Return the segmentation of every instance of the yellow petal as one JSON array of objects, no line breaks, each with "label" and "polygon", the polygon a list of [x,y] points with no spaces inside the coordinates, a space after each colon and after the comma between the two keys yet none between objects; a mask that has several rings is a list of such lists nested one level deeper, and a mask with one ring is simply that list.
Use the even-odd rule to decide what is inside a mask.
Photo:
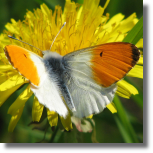
[{"label": "yellow petal", "polygon": [[12,71],[8,71],[10,72],[0,72],[0,84],[4,83],[4,82],[13,76],[14,76],[15,73]]},{"label": "yellow petal", "polygon": [[3,49],[6,45],[10,44],[10,40],[9,40],[7,35],[5,34],[1,34],[0,37],[0,46],[1,50],[0,53],[2,51],[4,53]]},{"label": "yellow petal", "polygon": [[51,11],[50,10],[47,6],[48,5],[43,4],[39,7],[41,7],[42,13],[46,16],[50,15]]},{"label": "yellow petal", "polygon": [[136,43],[137,48],[143,48],[143,38],[141,38],[137,43],[137,45]]},{"label": "yellow petal", "polygon": [[86,118],[90,118],[90,120],[93,116],[93,114],[91,115],[86,117]]},{"label": "yellow petal", "polygon": [[104,11],[108,5],[110,1],[111,0],[107,0],[105,3],[104,8]]},{"label": "yellow petal", "polygon": [[131,70],[130,71],[127,75],[128,76],[132,77],[143,78],[143,66],[138,65],[134,65],[136,66]]},{"label": "yellow petal", "polygon": [[114,103],[112,102],[106,106],[112,113],[117,113],[117,110]]},{"label": "yellow petal", "polygon": [[69,113],[66,118],[63,118],[61,115],[60,117],[62,124],[67,131],[71,130],[72,128],[73,130],[71,119],[71,117]]},{"label": "yellow petal", "polygon": [[134,20],[135,17],[136,19],[136,13],[134,13],[127,18],[123,20],[120,24],[121,24],[118,29],[120,31],[123,33],[125,33],[129,31],[133,28],[135,24],[133,20]]},{"label": "yellow petal", "polygon": [[35,97],[34,98],[32,110],[32,120],[35,121],[39,122],[42,115],[44,106],[43,105],[39,103],[38,99]]},{"label": "yellow petal", "polygon": [[33,93],[30,89],[30,84],[18,97],[13,104],[9,107],[8,114],[15,115],[15,114],[17,111],[19,109],[25,105],[26,101],[30,98]]},{"label": "yellow petal", "polygon": [[4,82],[8,79],[6,75],[4,73],[0,73],[0,84]]},{"label": "yellow petal", "polygon": [[20,34],[18,30],[19,29],[18,22],[17,22],[13,19],[11,19],[12,25],[11,23],[7,23],[5,26],[5,27],[10,33],[19,34]]},{"label": "yellow petal", "polygon": [[49,123],[51,127],[53,126],[57,126],[58,120],[58,114],[56,112],[52,111],[51,112],[48,108],[47,110],[47,116]]},{"label": "yellow petal", "polygon": [[[8,60],[5,55],[3,51],[1,54],[0,52],[0,65],[3,66],[3,65],[6,66],[10,66],[10,70],[14,68],[10,65],[8,65]],[[0,49],[1,51],[1,46]],[[3,49],[2,48],[2,50],[3,50]],[[4,65],[4,63],[5,63],[5,64]]]},{"label": "yellow petal", "polygon": [[143,65],[143,56],[142,54],[137,64]]},{"label": "yellow petal", "polygon": [[16,112],[11,118],[8,129],[9,132],[13,132],[14,129],[22,114],[24,107],[23,105],[21,108],[16,111]]},{"label": "yellow petal", "polygon": [[135,95],[138,94],[138,91],[135,87],[124,80],[122,80],[117,83],[118,86],[116,94],[117,94],[122,97],[127,98],[127,99],[130,98],[131,94]]},{"label": "yellow petal", "polygon": [[4,72],[8,71],[13,70],[13,67],[10,65],[0,65],[0,72]]},{"label": "yellow petal", "polygon": [[124,19],[124,15],[120,13],[119,13],[115,15],[106,23],[108,24],[105,24],[103,28],[105,29],[113,26],[112,25],[112,24],[117,23]]},{"label": "yellow petal", "polygon": [[15,75],[11,77],[0,85],[0,106],[4,103],[9,96],[14,92],[22,85],[23,85],[25,81],[24,80],[22,77],[23,76]]}]

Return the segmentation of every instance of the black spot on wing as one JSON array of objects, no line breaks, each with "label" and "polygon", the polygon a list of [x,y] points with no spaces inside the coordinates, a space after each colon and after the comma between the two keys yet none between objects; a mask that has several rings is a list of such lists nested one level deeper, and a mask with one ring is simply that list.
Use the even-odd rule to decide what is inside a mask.
[{"label": "black spot on wing", "polygon": [[103,52],[101,52],[100,55],[102,57]]},{"label": "black spot on wing", "polygon": [[26,58],[28,57],[24,54],[24,55]]}]

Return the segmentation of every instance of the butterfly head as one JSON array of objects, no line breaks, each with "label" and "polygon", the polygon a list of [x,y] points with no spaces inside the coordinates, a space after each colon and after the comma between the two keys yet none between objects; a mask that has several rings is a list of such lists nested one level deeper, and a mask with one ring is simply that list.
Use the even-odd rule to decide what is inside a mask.
[{"label": "butterfly head", "polygon": [[63,57],[61,55],[56,52],[52,52],[48,50],[44,50],[46,51],[42,51],[43,57],[44,58],[53,58],[57,59]]}]

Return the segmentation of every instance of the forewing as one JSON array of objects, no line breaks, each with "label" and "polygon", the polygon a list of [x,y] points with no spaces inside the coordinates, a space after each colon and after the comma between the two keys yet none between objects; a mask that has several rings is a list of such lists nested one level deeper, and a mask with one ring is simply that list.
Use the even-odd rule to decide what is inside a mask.
[{"label": "forewing", "polygon": [[67,55],[63,57],[63,62],[67,71],[65,76],[65,80],[73,100],[76,109],[75,116],[79,117],[83,117],[88,116],[92,114],[101,112],[113,99],[116,88],[116,82],[122,79],[137,62],[140,54],[138,50],[134,45],[127,43],[108,43],[110,44],[105,44],[84,49],[76,51]]},{"label": "forewing", "polygon": [[[97,83],[102,85],[104,87],[108,87],[120,80],[126,75],[137,62],[139,60],[140,54],[139,50],[137,49],[135,45],[128,43],[121,42],[118,42],[114,43],[109,43],[96,46],[83,49],[74,52],[66,55],[64,58],[68,65],[69,65],[70,69],[76,69],[76,72],[79,68],[79,70],[82,74],[85,73],[85,74],[92,73],[92,79],[94,79]],[[88,66],[86,70],[86,66],[82,66],[82,63]],[[91,72],[87,71],[90,70]]]},{"label": "forewing", "polygon": [[20,73],[21,74],[30,81],[33,85],[38,86],[42,83],[46,76],[46,71],[41,57],[21,47],[14,45],[7,45],[4,50],[7,58],[14,68],[18,70]]},{"label": "forewing", "polygon": [[49,108],[50,111],[54,111],[65,118],[67,116],[68,112],[67,108],[63,101],[61,97],[61,94],[59,88],[57,84],[56,78],[54,75],[54,73],[51,77],[48,72],[47,67],[45,67],[45,64],[43,59],[37,55],[21,47],[13,45],[9,45],[5,47],[5,53],[9,61],[13,66],[15,68],[25,77],[29,80],[30,80],[31,85],[31,89],[35,95],[38,99],[40,103],[44,105],[45,107]]}]

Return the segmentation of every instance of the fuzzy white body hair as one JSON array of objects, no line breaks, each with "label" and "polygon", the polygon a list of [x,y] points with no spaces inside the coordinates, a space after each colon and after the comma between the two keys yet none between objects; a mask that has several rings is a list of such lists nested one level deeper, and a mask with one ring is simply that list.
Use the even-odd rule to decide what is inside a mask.
[{"label": "fuzzy white body hair", "polygon": [[44,59],[52,57],[50,58],[58,58],[56,59],[61,58],[63,57],[59,54],[55,52],[52,52],[48,50],[44,51],[43,52],[44,56],[43,57]]}]

